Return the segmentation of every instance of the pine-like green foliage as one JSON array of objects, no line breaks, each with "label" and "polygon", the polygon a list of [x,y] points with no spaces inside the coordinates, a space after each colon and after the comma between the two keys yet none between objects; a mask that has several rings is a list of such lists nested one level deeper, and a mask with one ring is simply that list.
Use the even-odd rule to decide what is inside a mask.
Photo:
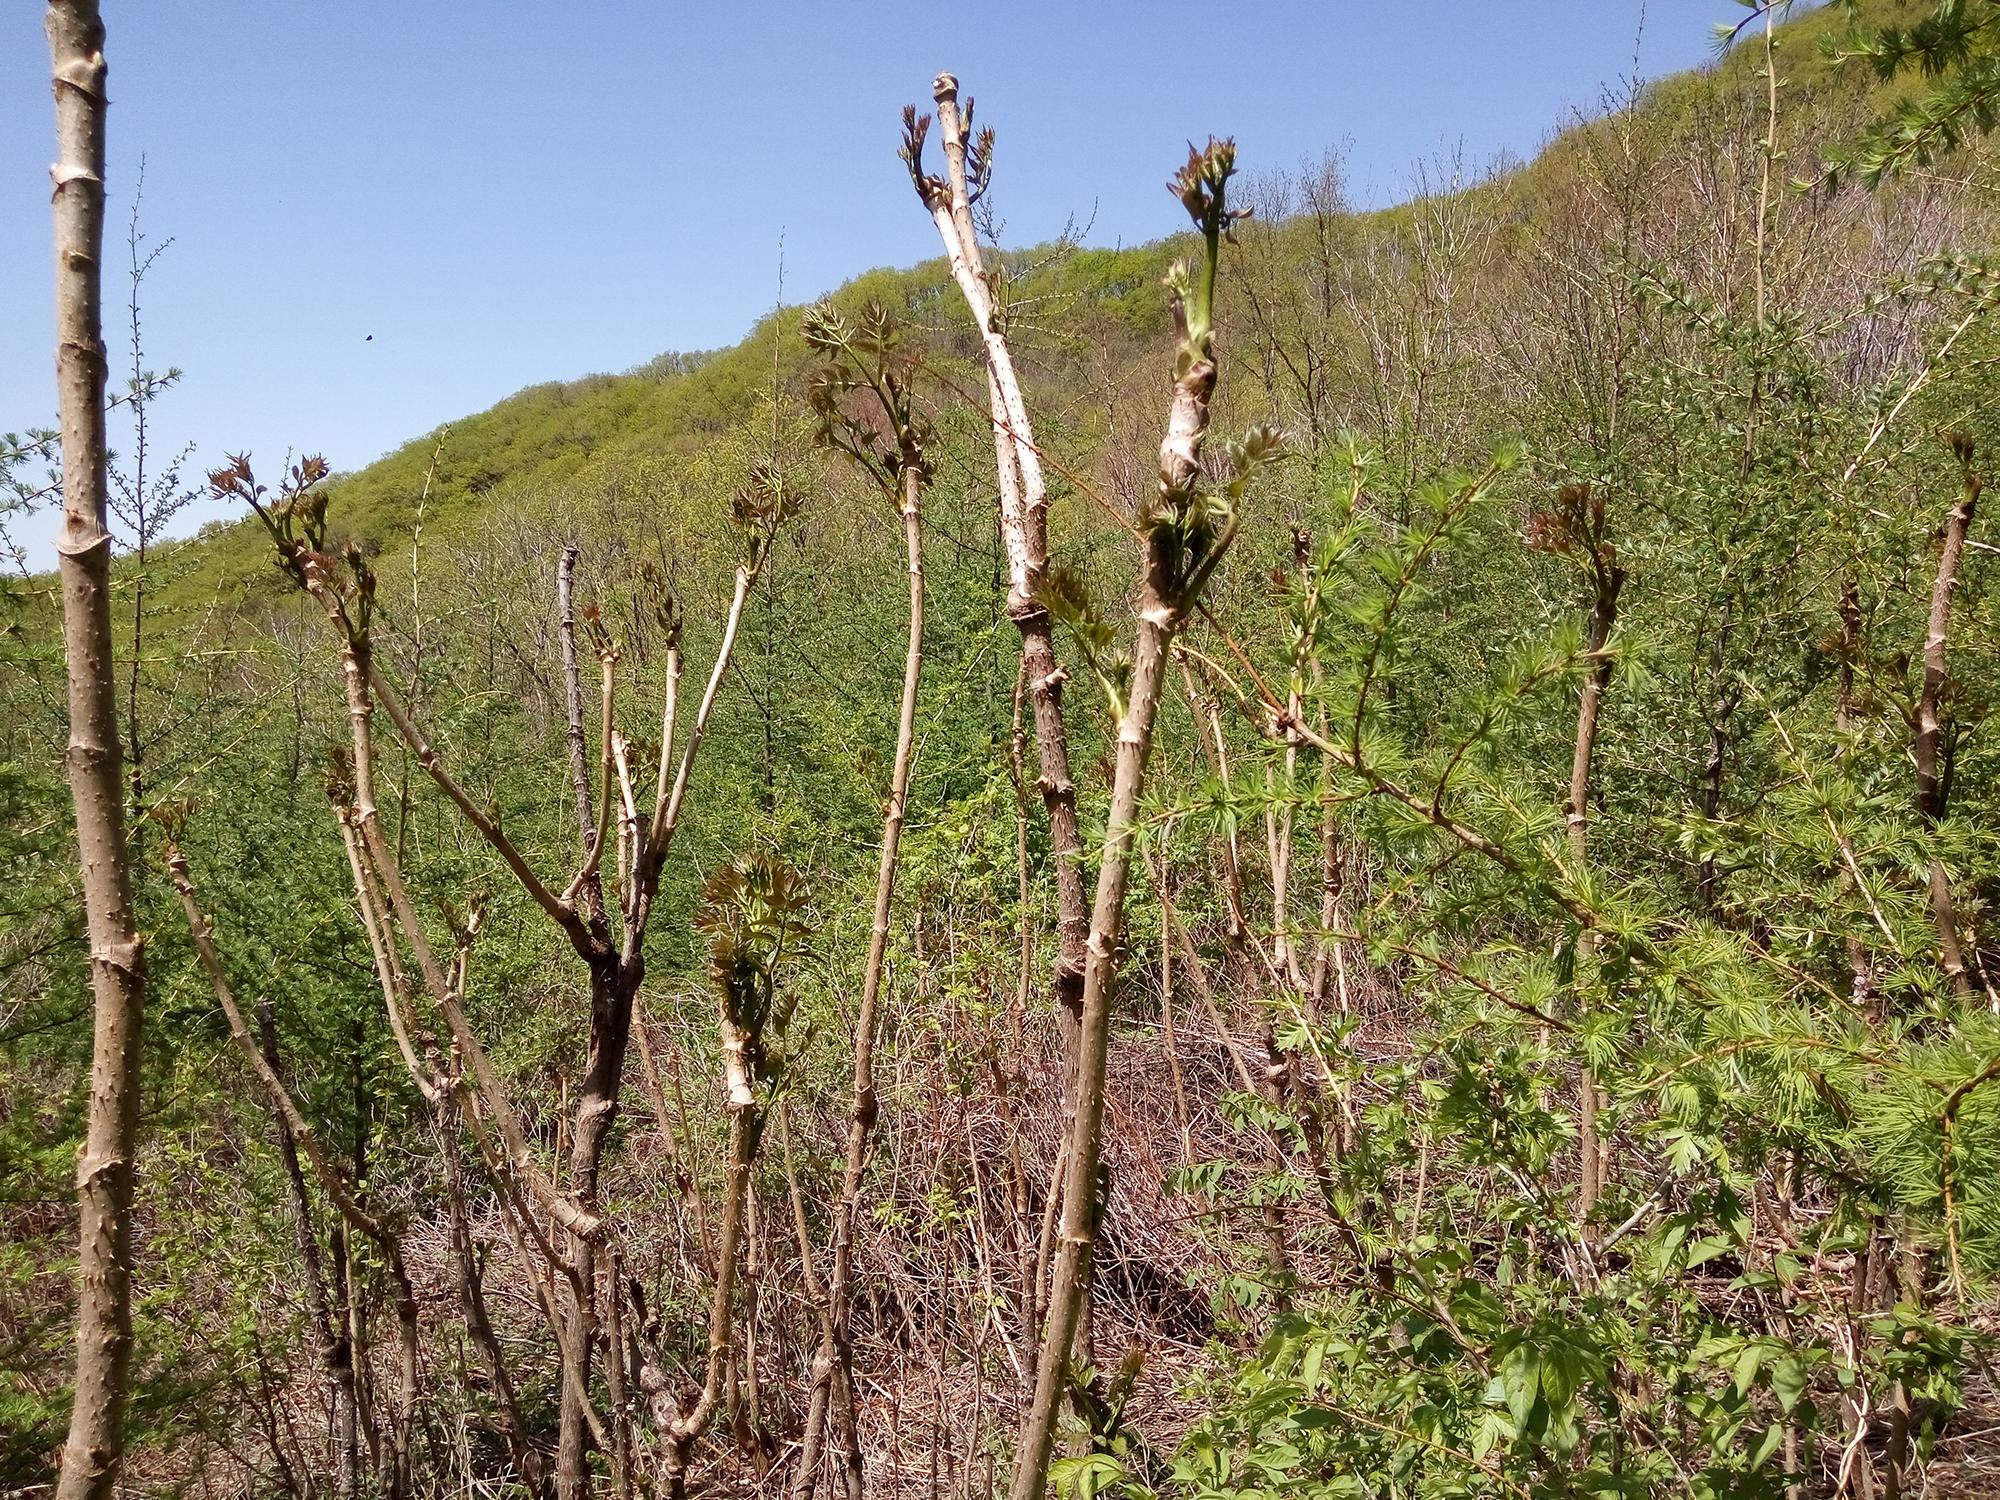
[{"label": "pine-like green foliage", "polygon": [[1827,41],[1829,57],[1866,63],[1884,83],[1906,74],[1922,78],[1921,90],[1898,104],[1890,115],[1871,122],[1854,142],[1831,154],[1826,175],[1832,183],[1850,175],[1873,187],[1892,174],[1928,167],[1972,137],[1992,131],[2000,108],[2000,8],[1986,0],[1933,0],[1916,20],[1884,24],[1872,23],[1860,0],[1844,0],[1844,9],[1856,28],[1841,42]]}]

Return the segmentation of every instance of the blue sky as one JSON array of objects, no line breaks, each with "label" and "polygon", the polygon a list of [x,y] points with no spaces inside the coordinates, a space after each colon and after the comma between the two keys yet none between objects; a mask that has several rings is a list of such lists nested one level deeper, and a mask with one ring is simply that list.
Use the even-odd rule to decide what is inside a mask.
[{"label": "blue sky", "polygon": [[[122,293],[123,235],[141,154],[147,159],[142,229],[173,243],[147,281],[148,364],[183,368],[186,381],[155,408],[159,431],[209,458],[246,448],[273,468],[286,449],[319,450],[346,469],[531,383],[635,366],[662,351],[731,344],[776,300],[782,241],[785,301],[802,302],[869,267],[927,259],[937,246],[894,155],[899,107],[927,100],[934,71],[953,68],[999,133],[994,197],[1009,243],[1043,241],[1074,218],[1098,245],[1149,240],[1175,228],[1177,210],[1161,185],[1190,138],[1234,133],[1248,170],[1341,150],[1359,202],[1394,201],[1420,159],[1458,147],[1470,163],[1523,154],[1633,70],[1652,77],[1711,58],[1714,23],[1742,14],[1731,0],[1375,0],[962,4],[512,0],[106,0],[112,101],[107,294]],[[0,9],[0,431],[47,423],[52,403],[48,182],[52,112],[40,5],[14,0]],[[115,372],[124,340],[121,295],[106,295]]]}]

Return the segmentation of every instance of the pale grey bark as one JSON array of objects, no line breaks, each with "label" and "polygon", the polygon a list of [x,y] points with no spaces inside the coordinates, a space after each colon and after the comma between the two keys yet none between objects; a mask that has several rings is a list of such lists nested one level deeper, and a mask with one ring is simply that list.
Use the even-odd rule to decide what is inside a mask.
[{"label": "pale grey bark", "polygon": [[135,924],[124,816],[109,590],[111,538],[106,527],[107,457],[104,397],[107,362],[100,329],[106,113],[104,30],[96,0],[51,0],[45,15],[56,107],[57,160],[52,170],[55,261],[56,378],[61,433],[63,522],[58,544],[70,720],[66,760],[74,810],[89,945],[94,1027],[87,1127],[77,1170],[79,1230],[74,1401],[56,1489],[57,1500],[99,1500],[113,1492],[122,1460],[131,1357],[130,1254],[144,977],[142,945]]},{"label": "pale grey bark", "polygon": [[1011,351],[982,258],[972,216],[975,188],[983,190],[983,160],[969,168],[968,152],[985,150],[971,139],[970,106],[960,111],[957,79],[948,72],[936,76],[934,94],[946,163],[946,178],[927,176],[921,160],[925,126],[911,112],[904,151],[915,186],[939,233],[955,281],[977,325],[981,339],[996,452],[1000,529],[1008,567],[1008,613],[1020,636],[1033,713],[1040,774],[1039,788],[1046,812],[1057,893],[1058,943],[1053,976],[1059,1019],[1067,1040],[1080,1005],[1088,927],[1074,784],[1071,778],[1062,694],[1065,676],[1054,651],[1052,620],[1039,595],[1047,564],[1047,495],[1042,463]]}]

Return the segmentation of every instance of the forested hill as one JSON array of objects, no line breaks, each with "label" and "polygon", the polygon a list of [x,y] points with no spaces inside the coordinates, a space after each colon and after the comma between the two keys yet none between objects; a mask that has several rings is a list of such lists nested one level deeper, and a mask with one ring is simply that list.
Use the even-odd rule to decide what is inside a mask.
[{"label": "forested hill", "polygon": [[[413,441],[333,485],[337,530],[381,547],[409,540],[422,495],[428,524],[453,532],[510,498],[566,494],[572,504],[711,445],[752,440],[745,423],[767,422],[772,390],[795,400],[814,361],[799,335],[800,308],[783,308],[764,318],[737,345],[704,353],[667,353],[632,371],[536,385]],[[1382,288],[1383,259],[1403,254],[1419,220],[1469,215],[1499,237],[1531,236],[1540,222],[1570,212],[1580,162],[1612,135],[1630,132],[1642,157],[1671,155],[1675,138],[1762,105],[1758,47],[1737,44],[1708,68],[1653,81],[1632,98],[1606,84],[1602,118],[1554,127],[1550,143],[1527,165],[1497,167],[1443,157],[1411,165],[1416,201],[1373,212],[1348,212],[1334,164],[1302,176],[1291,160],[1244,163],[1260,213],[1258,255],[1299,268],[1318,259],[1322,277],[1363,295]],[[1092,381],[1117,385],[1151,364],[1170,331],[1161,277],[1189,243],[1181,236],[1122,250],[1059,245],[999,254],[1022,327],[1017,336],[1039,354],[1033,370],[1043,398],[1073,408]],[[1785,72],[1785,178],[1813,177],[1819,167],[1817,148],[1911,91],[1908,80],[1882,85],[1861,68],[1837,69],[1822,54],[1848,27],[1842,6],[1808,11],[1779,28]],[[933,355],[976,377],[975,345],[941,258],[911,268],[870,270],[835,290],[829,300],[850,311],[873,298],[921,328]],[[172,599],[186,607],[267,579],[262,532],[251,523],[213,523],[167,567]],[[1249,312],[1233,297],[1225,307],[1225,356],[1252,359],[1234,327]],[[1922,10],[1908,0],[1869,0],[1864,21]],[[889,120],[874,170],[898,174]],[[1484,277],[1465,289],[1475,301],[1498,294],[1505,278]],[[1293,157],[1318,158],[1323,143],[1300,141]],[[975,378],[958,382],[955,397],[979,388]],[[312,433],[300,432],[297,451],[312,452]],[[1173,204],[1162,194],[1161,223],[1167,225]],[[1085,419],[1082,448],[1099,428]],[[1088,371],[1076,355],[1093,351]]]},{"label": "forested hill", "polygon": [[[768,424],[773,391],[795,404],[813,359],[799,334],[801,308],[784,308],[770,314],[735,346],[697,354],[668,353],[631,372],[533,386],[421,438],[333,484],[333,506],[341,531],[380,546],[409,539],[428,481],[427,525],[476,528],[491,506],[530,496],[569,495],[578,504],[662,463],[752,439],[748,424]],[[1016,289],[1022,297],[1053,300],[1078,336],[1104,341],[1128,360],[1167,335],[1162,275],[1176,251],[1165,243],[1124,250],[1060,248],[1001,257],[1025,272]],[[850,310],[872,300],[934,324],[944,349],[972,347],[947,297],[950,284],[942,259],[909,270],[873,270],[841,286],[830,300]],[[266,544],[260,527],[245,523],[212,523],[176,563],[175,598],[184,603],[263,578]],[[886,151],[884,170],[902,170]]]}]

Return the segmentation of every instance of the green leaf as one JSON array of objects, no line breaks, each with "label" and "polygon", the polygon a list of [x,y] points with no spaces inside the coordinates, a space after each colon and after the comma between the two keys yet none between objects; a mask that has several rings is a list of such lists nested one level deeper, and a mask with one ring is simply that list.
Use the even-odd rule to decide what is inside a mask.
[{"label": "green leaf", "polygon": [[1750,1468],[1754,1470],[1762,1467],[1777,1449],[1784,1435],[1783,1424],[1773,1423],[1764,1430],[1761,1440],[1750,1458]]},{"label": "green leaf", "polygon": [[1514,1346],[1504,1358],[1499,1373],[1506,1404],[1518,1428],[1524,1428],[1540,1391],[1542,1364],[1539,1351],[1530,1344],[1523,1342]]},{"label": "green leaf", "polygon": [[1726,1237],[1709,1237],[1696,1242],[1687,1255],[1686,1268],[1692,1270],[1710,1261],[1733,1251],[1736,1247],[1736,1241]]},{"label": "green leaf", "polygon": [[1496,1411],[1488,1411],[1482,1414],[1482,1418],[1473,1435],[1470,1450],[1474,1458],[1483,1460],[1494,1447],[1510,1438],[1514,1433],[1504,1418]]},{"label": "green leaf", "polygon": [[1316,1340],[1307,1348],[1299,1370],[1299,1380],[1308,1393],[1317,1389],[1327,1348],[1326,1340]]},{"label": "green leaf", "polygon": [[1804,1355],[1793,1350],[1782,1355],[1771,1363],[1770,1384],[1783,1412],[1789,1415],[1797,1404],[1810,1380],[1810,1367]]},{"label": "green leaf", "polygon": [[1732,1384],[1739,1395],[1748,1395],[1756,1380],[1757,1375],[1767,1352],[1767,1346],[1761,1341],[1752,1341],[1746,1345],[1737,1358],[1732,1375]]},{"label": "green leaf", "polygon": [[1566,1411],[1582,1381],[1584,1362],[1582,1351],[1566,1340],[1550,1344],[1543,1354],[1540,1376],[1540,1388],[1553,1413],[1559,1416]]}]

